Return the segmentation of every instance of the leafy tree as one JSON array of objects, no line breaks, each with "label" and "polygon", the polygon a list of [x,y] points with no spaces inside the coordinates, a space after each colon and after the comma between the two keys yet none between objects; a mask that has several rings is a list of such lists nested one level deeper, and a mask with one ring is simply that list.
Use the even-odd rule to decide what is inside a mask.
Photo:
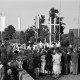
[{"label": "leafy tree", "polygon": [[35,38],[35,36],[31,36],[33,37],[30,37],[30,40],[32,44],[36,41]]},{"label": "leafy tree", "polygon": [[24,31],[20,31],[20,33],[19,40],[21,44],[25,43],[25,32]]},{"label": "leafy tree", "polygon": [[41,24],[45,22],[45,16],[43,15],[41,15],[41,17],[39,21],[40,21],[40,25]]},{"label": "leafy tree", "polygon": [[68,47],[69,45],[69,39],[68,34],[64,34],[60,37],[62,37],[61,44],[63,47]]},{"label": "leafy tree", "polygon": [[39,37],[42,42],[46,41],[45,40],[45,38],[48,43],[49,39],[50,38],[46,38],[49,37],[49,30],[47,26],[42,25],[45,21],[45,16],[43,15],[41,15],[40,19],[39,22],[40,20],[39,24],[40,28],[39,26]]},{"label": "leafy tree", "polygon": [[42,42],[44,42],[46,39],[46,42],[49,42],[49,30],[47,26],[43,26],[43,29],[41,31],[40,36],[39,36]]},{"label": "leafy tree", "polygon": [[5,29],[4,34],[4,38],[12,39],[13,37],[14,32],[15,34],[15,28],[11,25],[10,25],[6,28]]},{"label": "leafy tree", "polygon": [[[49,30],[47,26],[42,25],[45,21],[45,16],[43,15],[41,15],[39,19],[39,23],[38,36],[41,41],[44,42],[45,38],[48,43],[49,40]],[[59,17],[56,15],[60,12],[56,9],[55,8],[51,8],[49,12],[49,17],[51,17],[52,21],[51,23],[54,23],[54,18],[56,18],[56,23],[58,23],[59,24],[60,23],[60,30],[60,34],[63,34],[64,26],[65,24],[62,22],[64,18],[63,17]],[[56,33],[55,31],[56,36],[56,40],[59,40],[59,26],[56,26]],[[54,26],[52,26],[52,35],[51,36],[53,42],[54,34]],[[60,21],[59,23],[59,19]],[[35,20],[35,19],[34,18],[34,20]],[[36,32],[36,29],[35,30]]]},{"label": "leafy tree", "polygon": [[49,15],[52,19],[52,23],[54,20],[54,18],[58,15],[56,14],[60,12],[56,9],[54,8],[51,8],[49,12]]},{"label": "leafy tree", "polygon": [[[52,22],[50,23],[54,23],[54,18],[56,18],[56,23],[59,24],[60,23],[60,33],[59,32],[59,26],[56,26],[55,31],[55,32],[56,38],[55,36],[56,40],[59,40],[59,34],[62,34],[63,34],[63,31],[65,27],[64,28],[65,23],[63,23],[63,21],[64,17],[59,17],[56,15],[60,12],[56,9],[55,8],[51,8],[49,12],[49,17],[51,17]],[[54,26],[52,26],[52,41],[54,37]],[[59,21],[60,21],[60,22],[59,22]]]},{"label": "leafy tree", "polygon": [[13,33],[13,39],[19,39],[20,33],[19,31],[15,31],[15,33]]},{"label": "leafy tree", "polygon": [[[43,15],[42,14],[39,18],[39,23],[38,36],[38,41],[37,39],[38,43],[40,41],[44,42],[45,39],[48,39],[47,36],[49,36],[48,33],[49,30],[47,26],[42,25],[45,21],[45,16]],[[35,26],[35,32],[37,32],[37,28]],[[45,40],[47,41],[49,40]],[[34,20],[35,20],[35,19],[34,18]]]},{"label": "leafy tree", "polygon": [[74,34],[71,30],[69,33],[69,43],[72,44],[74,43]]},{"label": "leafy tree", "polygon": [[42,22],[43,24],[45,21],[45,16],[43,15],[42,14],[40,18],[39,16],[39,27],[38,31],[38,35],[39,37],[42,32],[43,28]]},{"label": "leafy tree", "polygon": [[34,36],[35,36],[35,32],[33,26],[32,26],[26,30],[25,33],[25,38],[26,42],[30,41],[30,38]]}]

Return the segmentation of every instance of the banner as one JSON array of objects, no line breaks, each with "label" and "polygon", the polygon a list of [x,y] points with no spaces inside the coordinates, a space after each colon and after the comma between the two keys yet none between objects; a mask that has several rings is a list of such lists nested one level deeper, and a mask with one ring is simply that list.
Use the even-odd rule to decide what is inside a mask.
[{"label": "banner", "polygon": [[5,16],[1,16],[0,19],[0,31],[4,31],[5,27]]}]

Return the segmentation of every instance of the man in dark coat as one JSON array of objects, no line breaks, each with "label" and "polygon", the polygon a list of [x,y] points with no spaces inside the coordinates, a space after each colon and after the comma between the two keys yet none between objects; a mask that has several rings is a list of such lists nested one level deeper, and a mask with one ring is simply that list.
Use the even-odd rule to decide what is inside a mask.
[{"label": "man in dark coat", "polygon": [[0,61],[1,59],[1,46],[0,48]]},{"label": "man in dark coat", "polygon": [[36,55],[34,57],[33,63],[35,76],[37,78],[39,78],[40,68],[40,56]]},{"label": "man in dark coat", "polygon": [[52,72],[52,54],[51,50],[48,50],[48,51],[46,55],[46,67],[45,67],[48,72],[48,74],[51,74]]},{"label": "man in dark coat", "polygon": [[73,74],[77,75],[78,73],[78,56],[79,58],[78,54],[74,48],[72,55],[71,53],[71,56],[73,68]]},{"label": "man in dark coat", "polygon": [[[79,57],[78,60],[78,67],[80,67],[80,50],[78,50]],[[78,68],[78,73],[80,73],[80,68]]]},{"label": "man in dark coat", "polygon": [[4,43],[1,47],[1,60],[3,64],[3,65],[7,63],[7,58],[6,49],[4,45]]},{"label": "man in dark coat", "polygon": [[68,50],[66,48],[63,52],[62,50],[61,62],[62,66],[62,74],[66,74],[70,73],[70,64],[71,58],[70,51],[66,51]]}]

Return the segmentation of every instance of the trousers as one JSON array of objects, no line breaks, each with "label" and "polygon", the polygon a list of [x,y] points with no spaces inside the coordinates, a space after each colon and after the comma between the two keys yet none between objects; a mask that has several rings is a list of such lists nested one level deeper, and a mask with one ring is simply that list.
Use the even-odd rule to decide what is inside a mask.
[{"label": "trousers", "polygon": [[76,63],[72,62],[73,70],[73,74],[78,74],[78,63]]}]

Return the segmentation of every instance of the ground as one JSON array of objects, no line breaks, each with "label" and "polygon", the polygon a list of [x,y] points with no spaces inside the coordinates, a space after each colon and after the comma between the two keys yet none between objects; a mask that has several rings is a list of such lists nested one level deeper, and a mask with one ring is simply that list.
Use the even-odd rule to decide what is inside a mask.
[{"label": "ground", "polygon": [[41,77],[38,79],[35,80],[80,80],[80,74],[78,75],[74,75],[68,74],[70,75],[65,75],[59,78],[60,79],[55,79],[49,76]]}]

